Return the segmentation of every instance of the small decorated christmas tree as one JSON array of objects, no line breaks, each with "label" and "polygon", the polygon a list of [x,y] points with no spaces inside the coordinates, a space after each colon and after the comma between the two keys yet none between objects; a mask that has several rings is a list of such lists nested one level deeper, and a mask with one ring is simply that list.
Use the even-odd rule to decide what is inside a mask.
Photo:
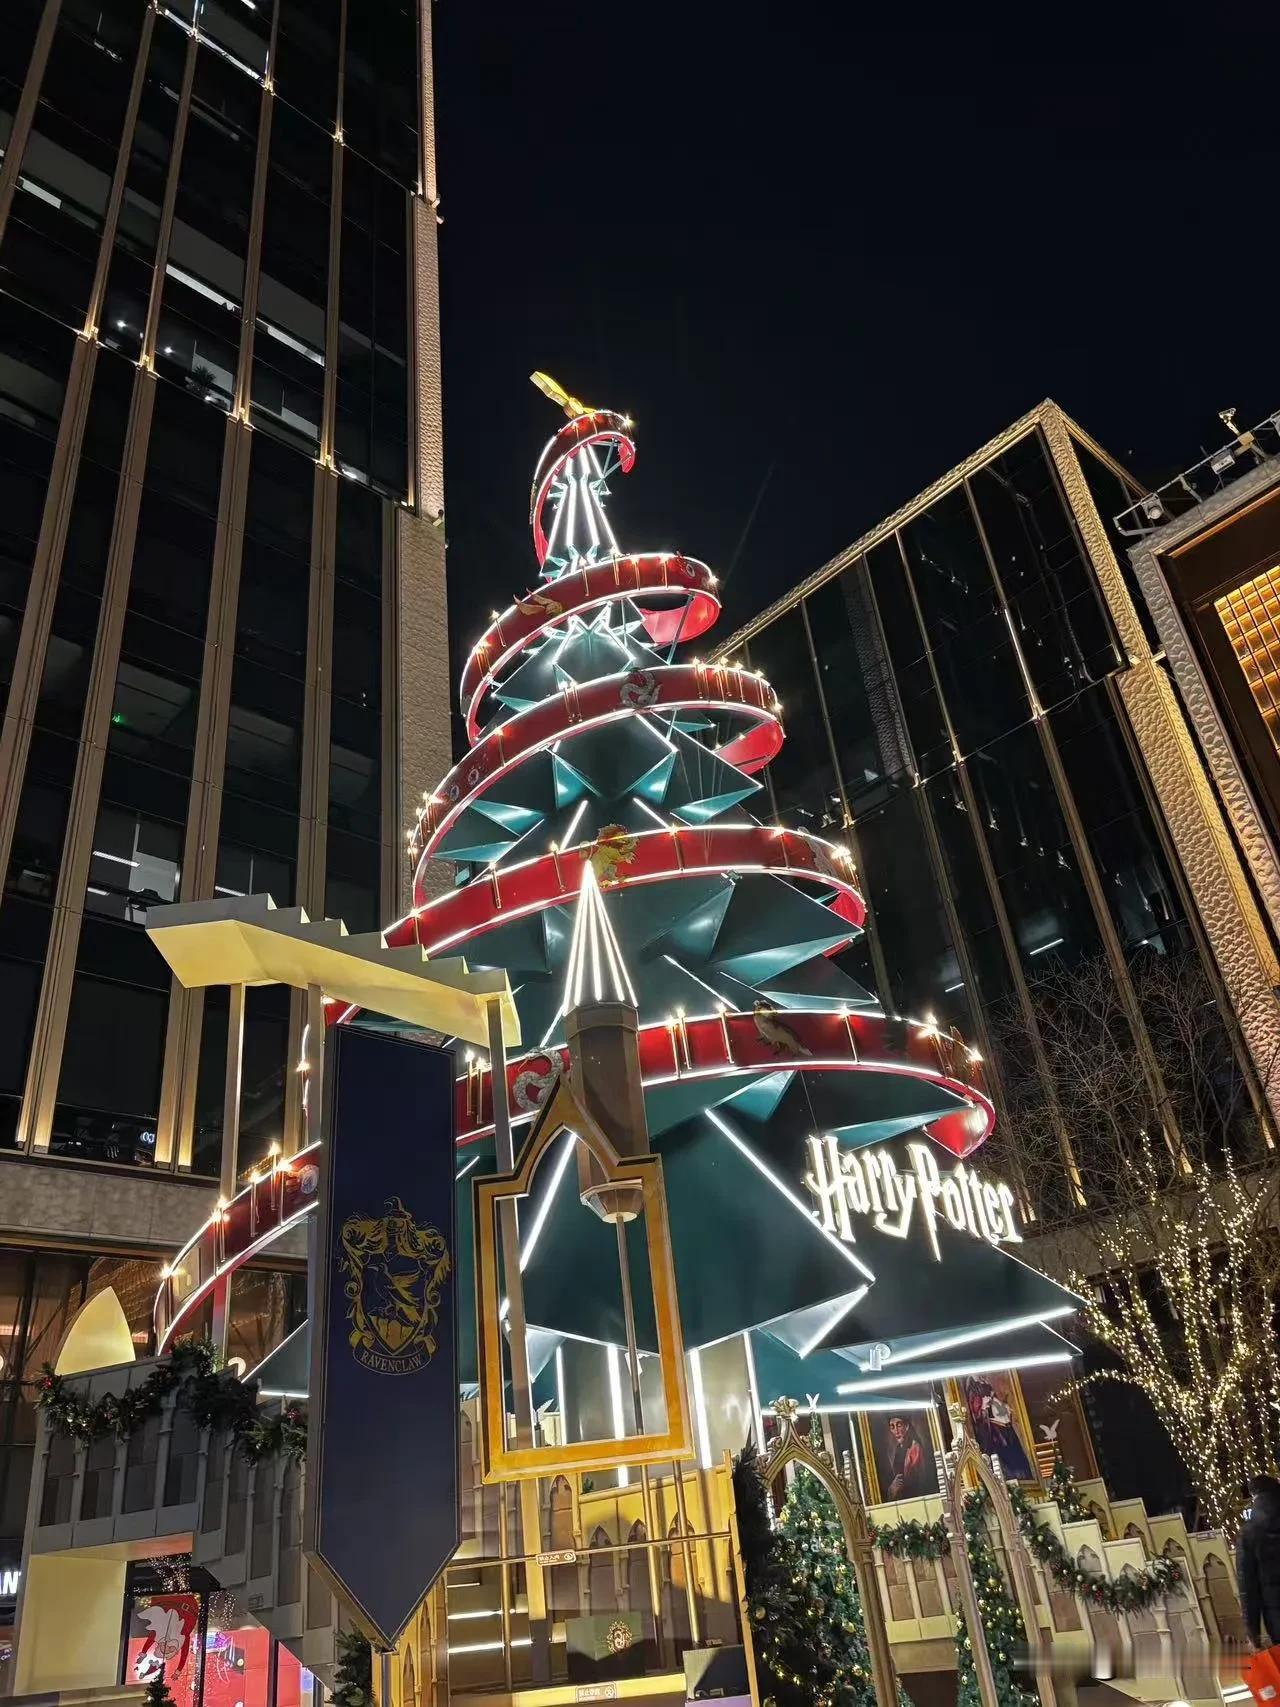
[{"label": "small decorated christmas tree", "polygon": [[[965,1504],[966,1545],[998,1698],[1004,1707],[1038,1707],[1039,1695],[1023,1686],[1013,1671],[1015,1658],[1026,1645],[1025,1629],[1017,1605],[1004,1582],[985,1524],[984,1503],[971,1497]],[[957,1707],[982,1707],[970,1636],[962,1613],[956,1631],[957,1675]]]},{"label": "small decorated christmas tree", "polygon": [[770,1526],[767,1493],[751,1446],[734,1469],[739,1535],[746,1570],[748,1606],[764,1696],[778,1707],[878,1707],[852,1563],[847,1556],[842,1526],[830,1496],[817,1478],[802,1468],[792,1481],[778,1525]]},{"label": "small decorated christmas tree", "polygon": [[146,1685],[144,1697],[145,1707],[176,1707],[167,1683],[165,1667],[161,1668]]}]

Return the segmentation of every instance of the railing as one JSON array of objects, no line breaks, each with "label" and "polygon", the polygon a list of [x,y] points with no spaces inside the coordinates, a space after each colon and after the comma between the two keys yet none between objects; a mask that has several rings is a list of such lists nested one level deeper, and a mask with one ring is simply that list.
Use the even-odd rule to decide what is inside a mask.
[{"label": "railing", "polygon": [[1152,533],[1170,521],[1188,513],[1265,462],[1280,456],[1280,410],[1254,427],[1239,433],[1236,438],[1114,517],[1118,530],[1127,537],[1138,538]]},{"label": "railing", "polygon": [[[194,1527],[203,1475],[204,1439],[188,1414],[177,1407],[171,1393],[158,1411],[123,1439],[111,1436],[82,1443],[55,1431],[42,1420],[36,1463],[37,1499],[30,1543],[36,1551],[51,1551],[187,1532]],[[153,1361],[105,1369],[67,1382],[78,1397],[93,1401],[140,1386],[155,1368]]]},{"label": "railing", "polygon": [[[251,1464],[226,1435],[199,1428],[172,1391],[163,1398],[159,1411],[127,1435],[80,1442],[58,1433],[42,1418],[38,1437],[34,1497],[27,1549],[36,1554],[181,1537],[190,1548],[194,1564],[204,1569],[323,1682],[331,1682],[338,1611],[332,1595],[306,1563],[301,1544],[306,1467],[277,1454]],[[156,1366],[151,1360],[68,1379],[69,1390],[93,1401],[140,1385]],[[263,1416],[280,1407],[267,1404]]]},{"label": "railing", "polygon": [[732,1647],[741,1641],[738,1586],[731,1536],[725,1532],[505,1557],[454,1562],[446,1574],[444,1586],[449,1696],[546,1686],[579,1685],[682,1673],[684,1652],[698,1647]]}]

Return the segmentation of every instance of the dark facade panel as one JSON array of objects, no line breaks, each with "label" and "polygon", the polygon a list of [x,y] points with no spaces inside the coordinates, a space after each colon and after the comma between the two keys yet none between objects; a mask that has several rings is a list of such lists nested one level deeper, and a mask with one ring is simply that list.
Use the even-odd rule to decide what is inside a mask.
[{"label": "dark facade panel", "polygon": [[[0,1065],[0,1146],[13,1143],[42,1003],[65,1012],[65,1046],[52,1063],[50,1153],[80,1161],[155,1165],[171,985],[143,932],[149,906],[181,896],[269,891],[281,906],[296,903],[304,809],[320,823],[325,909],[361,929],[382,923],[388,506],[409,492],[409,201],[419,181],[418,19],[414,4],[211,4],[150,14],[140,0],[62,1],[0,250],[0,708],[8,695],[34,575],[51,575],[49,613],[0,906],[0,977],[9,1018]],[[248,1002],[240,1165],[247,1168],[282,1137],[290,1019],[287,995],[259,991]],[[196,1090],[190,1165],[216,1174],[226,1023],[211,995],[204,1023],[185,1029]],[[23,1],[8,9],[0,57],[0,145],[6,139],[42,10]],[[55,561],[42,567],[37,555],[60,430],[69,445],[71,507]],[[111,696],[98,785],[71,817],[95,692]],[[76,338],[90,323],[100,337],[84,416],[63,430]],[[118,652],[102,604],[116,539],[128,540]],[[130,439],[139,358],[156,377],[149,436]],[[333,665],[318,674],[307,660],[332,597]],[[323,744],[313,766],[322,798],[304,808],[307,730]],[[63,872],[74,836],[87,851],[87,875],[71,893]],[[226,419],[240,397],[257,432],[233,453],[240,428]],[[316,503],[329,455],[344,476],[329,503]],[[217,827],[194,869],[206,821]]]},{"label": "dark facade panel", "polygon": [[[1115,979],[1116,1024],[1157,1026],[1142,1010],[1144,955],[1207,973],[1110,678],[1123,664],[1105,602],[1044,441],[1034,428],[1005,447],[750,637],[750,661],[774,683],[783,702],[789,740],[770,772],[778,820],[822,832],[842,805],[857,858],[874,947],[858,974],[892,1011],[957,1026],[966,1037],[998,1040],[992,1072],[1017,1100],[1021,1117],[1053,1128],[1055,1085],[1033,1018],[1056,977],[1086,967]],[[1157,1079],[1169,1050],[1153,1031],[1134,1044]],[[1074,1212],[1065,1174],[1045,1200],[1051,1214]],[[1095,457],[1098,478],[1115,476]],[[1205,1025],[1218,1024],[1211,999]]]}]

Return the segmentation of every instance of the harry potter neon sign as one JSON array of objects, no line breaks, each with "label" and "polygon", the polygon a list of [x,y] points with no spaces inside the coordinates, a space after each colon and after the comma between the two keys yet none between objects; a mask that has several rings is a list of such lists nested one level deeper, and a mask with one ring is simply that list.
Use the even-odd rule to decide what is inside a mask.
[{"label": "harry potter neon sign", "polygon": [[845,1149],[832,1134],[807,1139],[809,1168],[803,1180],[816,1200],[816,1218],[825,1231],[849,1243],[856,1243],[855,1216],[870,1215],[878,1231],[899,1238],[907,1239],[918,1213],[936,1260],[942,1260],[936,1230],[940,1218],[955,1229],[994,1244],[1021,1242],[1012,1189],[1004,1182],[985,1182],[964,1162],[944,1174],[939,1170],[933,1145],[916,1140],[907,1144],[911,1170],[904,1171],[888,1148]]}]

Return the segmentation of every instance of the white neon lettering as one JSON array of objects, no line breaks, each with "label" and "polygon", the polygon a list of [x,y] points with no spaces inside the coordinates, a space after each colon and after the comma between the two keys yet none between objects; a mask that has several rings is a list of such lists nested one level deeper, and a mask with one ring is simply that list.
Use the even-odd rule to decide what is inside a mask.
[{"label": "white neon lettering", "polygon": [[940,1215],[952,1229],[989,1243],[1022,1242],[1012,1189],[1003,1182],[985,1183],[966,1162],[943,1175],[932,1145],[915,1140],[906,1145],[912,1171],[904,1173],[889,1149],[843,1150],[833,1133],[808,1138],[809,1169],[803,1180],[816,1202],[814,1217],[826,1233],[848,1243],[856,1242],[856,1217],[870,1215],[877,1230],[894,1238],[907,1238],[918,1216],[936,1260],[942,1260],[936,1231]]}]

